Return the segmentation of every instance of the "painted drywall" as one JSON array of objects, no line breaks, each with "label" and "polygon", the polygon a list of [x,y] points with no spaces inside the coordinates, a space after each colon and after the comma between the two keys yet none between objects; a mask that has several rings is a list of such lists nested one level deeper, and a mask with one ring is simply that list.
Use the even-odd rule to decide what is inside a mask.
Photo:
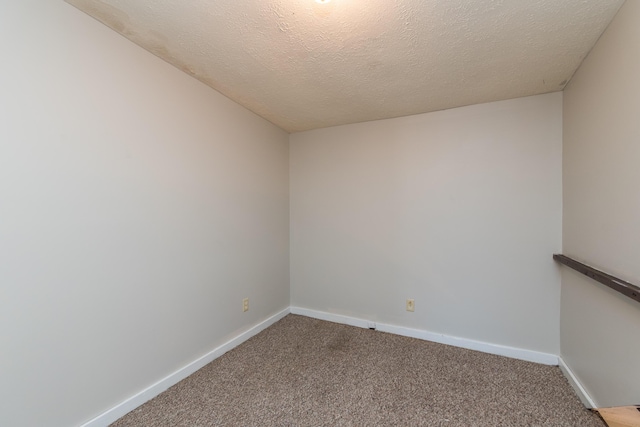
[{"label": "painted drywall", "polygon": [[[0,426],[78,426],[289,306],[288,259],[288,134],[146,51],[63,1],[0,2],[0,49],[2,53],[0,119]],[[250,311],[242,313],[243,297],[250,297]]]},{"label": "painted drywall", "polygon": [[[555,93],[394,119],[343,126],[293,134],[290,138],[291,297],[293,306],[490,343],[554,354],[559,352],[560,272],[550,256],[561,249],[561,183],[562,93]],[[415,312],[405,311],[405,299],[415,298]]]},{"label": "painted drywall", "polygon": [[[638,120],[640,113],[640,57],[637,53],[640,46],[640,1],[627,1],[575,75],[565,91],[564,106],[564,129],[563,176],[564,194],[563,249],[565,254],[637,284],[640,280],[640,199],[639,195],[640,171],[640,128]],[[637,369],[640,342],[637,337],[640,320],[640,304],[564,267],[562,273],[561,327],[562,357],[598,405],[603,407],[636,404],[640,403],[640,375]]]}]

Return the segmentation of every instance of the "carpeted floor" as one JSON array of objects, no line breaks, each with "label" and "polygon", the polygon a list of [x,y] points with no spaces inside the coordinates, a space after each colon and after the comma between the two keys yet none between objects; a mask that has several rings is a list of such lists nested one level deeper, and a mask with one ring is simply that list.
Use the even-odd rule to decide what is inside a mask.
[{"label": "carpeted floor", "polygon": [[564,426],[601,427],[605,425],[598,416],[583,407],[558,368],[521,361],[404,337],[292,315],[288,315],[276,324],[216,360],[116,422],[112,426],[434,426]]}]

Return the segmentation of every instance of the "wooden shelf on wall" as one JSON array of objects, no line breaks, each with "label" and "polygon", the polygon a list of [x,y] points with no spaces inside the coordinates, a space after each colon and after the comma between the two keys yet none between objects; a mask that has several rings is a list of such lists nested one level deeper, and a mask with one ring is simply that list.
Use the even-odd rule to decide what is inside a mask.
[{"label": "wooden shelf on wall", "polygon": [[640,287],[632,284],[626,281],[582,263],[564,255],[560,254],[554,254],[553,259],[581,273],[594,280],[599,282],[636,301],[640,302]]}]

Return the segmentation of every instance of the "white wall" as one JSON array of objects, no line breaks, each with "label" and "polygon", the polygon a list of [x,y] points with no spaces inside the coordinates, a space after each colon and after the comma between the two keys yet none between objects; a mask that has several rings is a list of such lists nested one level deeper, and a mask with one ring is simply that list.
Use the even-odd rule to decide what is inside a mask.
[{"label": "white wall", "polygon": [[[288,134],[284,132],[140,48],[62,1],[21,0],[0,2],[0,50],[2,54],[0,101],[0,426],[77,426],[289,305],[288,260]],[[242,314],[241,298],[251,297],[251,311]]]},{"label": "white wall", "polygon": [[[637,284],[640,280],[640,130],[639,119],[640,113],[640,1],[627,1],[567,86],[564,103],[564,203],[563,246],[565,254]],[[563,358],[599,406],[640,404],[640,374],[637,369],[640,352],[638,329],[640,325],[640,304],[564,267],[562,274],[561,333]]]},{"label": "white wall", "polygon": [[[551,256],[561,250],[561,179],[562,93],[554,93],[395,119],[342,126],[290,135],[291,259],[291,305],[487,342],[555,354],[559,353],[559,323],[560,273]],[[405,298],[415,298],[415,313],[405,311]]]}]

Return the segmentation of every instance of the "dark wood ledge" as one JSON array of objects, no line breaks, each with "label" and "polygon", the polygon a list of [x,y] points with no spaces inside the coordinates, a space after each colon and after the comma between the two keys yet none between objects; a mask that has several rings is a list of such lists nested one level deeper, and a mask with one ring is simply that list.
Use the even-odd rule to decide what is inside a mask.
[{"label": "dark wood ledge", "polygon": [[637,286],[604,272],[587,265],[561,254],[554,254],[553,259],[599,282],[636,301],[640,302],[640,287]]}]

